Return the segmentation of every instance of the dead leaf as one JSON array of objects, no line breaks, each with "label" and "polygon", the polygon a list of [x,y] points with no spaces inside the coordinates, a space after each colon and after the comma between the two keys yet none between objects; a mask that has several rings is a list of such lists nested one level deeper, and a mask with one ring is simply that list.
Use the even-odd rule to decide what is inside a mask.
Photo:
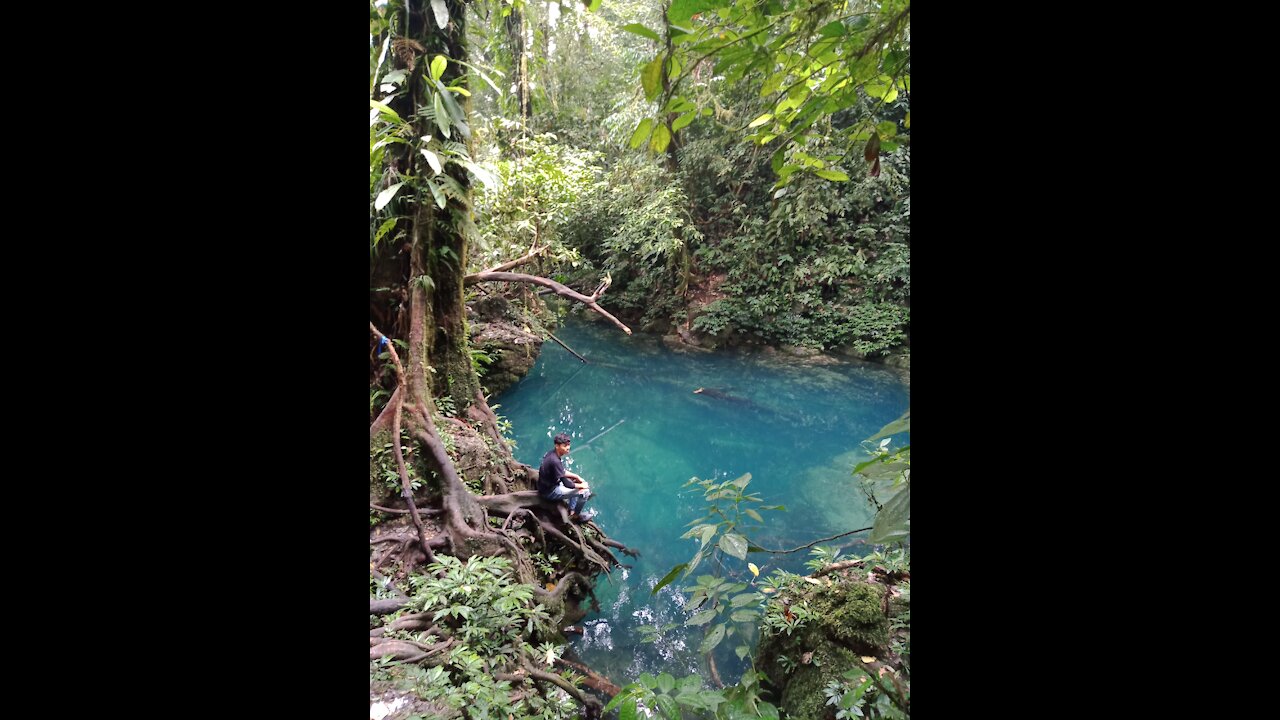
[{"label": "dead leaf", "polygon": [[805,652],[801,657],[802,664],[808,664],[811,662],[814,651]]},{"label": "dead leaf", "polygon": [[877,659],[873,656],[859,656],[863,663],[870,663],[875,661]]}]

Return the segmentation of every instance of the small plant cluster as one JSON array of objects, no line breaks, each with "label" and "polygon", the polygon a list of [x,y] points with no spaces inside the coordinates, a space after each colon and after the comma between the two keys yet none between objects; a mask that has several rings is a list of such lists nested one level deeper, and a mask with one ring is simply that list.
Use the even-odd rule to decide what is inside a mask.
[{"label": "small plant cluster", "polygon": [[[532,587],[515,582],[507,558],[474,556],[463,562],[454,557],[441,555],[438,562],[428,566],[428,575],[412,575],[408,581],[413,594],[403,613],[427,613],[430,619],[456,642],[438,664],[431,667],[393,662],[386,658],[371,662],[371,680],[393,681],[398,689],[414,693],[422,700],[456,710],[464,709],[467,717],[500,720],[512,717],[556,720],[574,715],[576,702],[561,693],[520,692],[512,680],[499,680],[494,675],[534,663],[551,673],[564,648],[545,641],[535,648],[527,638],[536,638],[546,627],[550,619],[542,605],[534,603]],[[387,636],[432,645],[442,640],[432,633],[388,630]],[[565,671],[562,676],[572,681],[572,675]],[[399,613],[388,618],[389,624]]]}]

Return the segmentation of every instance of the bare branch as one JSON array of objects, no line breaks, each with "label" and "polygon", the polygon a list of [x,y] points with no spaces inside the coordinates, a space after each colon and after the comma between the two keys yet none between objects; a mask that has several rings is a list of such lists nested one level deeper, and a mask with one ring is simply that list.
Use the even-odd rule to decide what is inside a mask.
[{"label": "bare branch", "polygon": [[600,293],[606,288],[608,284],[602,284],[595,295],[589,296],[583,295],[562,284],[549,279],[537,276],[517,273],[499,272],[480,272],[465,276],[463,285],[468,286],[481,282],[497,281],[502,282],[518,282],[539,285],[553,290],[556,294],[581,303],[598,313],[610,321],[630,336],[633,332],[624,324],[597,304]]}]

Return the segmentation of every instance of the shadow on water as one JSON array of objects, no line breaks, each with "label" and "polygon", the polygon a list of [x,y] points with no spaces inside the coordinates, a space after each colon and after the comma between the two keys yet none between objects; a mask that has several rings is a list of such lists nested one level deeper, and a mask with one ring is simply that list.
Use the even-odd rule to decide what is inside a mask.
[{"label": "shadow on water", "polygon": [[[683,626],[688,616],[678,581],[651,595],[650,590],[672,567],[691,559],[699,541],[680,539],[690,523],[702,517],[705,505],[701,490],[682,487],[691,477],[729,479],[751,472],[749,491],[762,495],[766,505],[782,504],[787,511],[764,513],[766,525],[745,526],[745,533],[761,548],[787,549],[870,524],[872,514],[850,471],[865,455],[859,444],[909,408],[909,391],[892,371],[875,364],[853,361],[827,366],[807,366],[789,358],[753,353],[680,354],[667,350],[656,336],[627,336],[610,327],[572,320],[556,334],[591,362],[585,365],[558,346],[548,343],[529,374],[499,398],[497,411],[512,422],[517,459],[536,467],[557,432],[567,432],[576,440],[565,465],[592,482],[597,521],[613,537],[642,552],[642,558],[623,558],[633,566],[601,577],[596,590],[602,610],[584,618],[584,635],[571,643],[584,662],[623,685],[642,673],[707,674],[698,649],[705,628]],[[808,550],[785,555],[754,553],[747,556],[765,575],[778,568],[801,573]],[[736,682],[746,664],[733,653],[742,636],[720,643],[715,659],[724,682]],[[730,557],[721,572],[743,583],[753,580],[744,563]],[[831,542],[851,555],[864,553],[855,537]],[[658,628],[676,626],[656,633],[641,633],[641,627]],[[717,571],[704,562],[694,575]],[[895,437],[895,446],[910,441],[904,434]]]}]

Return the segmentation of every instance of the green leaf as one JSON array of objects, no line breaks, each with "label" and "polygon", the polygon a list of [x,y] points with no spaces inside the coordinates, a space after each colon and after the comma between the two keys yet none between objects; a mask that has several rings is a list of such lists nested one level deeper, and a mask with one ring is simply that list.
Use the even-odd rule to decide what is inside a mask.
[{"label": "green leaf", "polygon": [[630,139],[629,144],[632,149],[636,149],[648,138],[653,126],[653,120],[650,118],[645,118],[639,123]]},{"label": "green leaf", "polygon": [[730,555],[742,560],[746,559],[747,542],[745,538],[740,535],[733,533],[726,533],[720,540],[718,544],[720,548]]},{"label": "green leaf", "polygon": [[450,116],[464,138],[470,138],[470,132],[465,113],[454,99],[452,95],[439,80],[432,80],[439,93],[439,97],[443,100],[444,104],[448,111]]},{"label": "green leaf", "polygon": [[447,200],[440,188],[435,183],[429,180],[426,183],[431,192],[436,203],[440,209],[444,209],[447,202]]},{"label": "green leaf", "polygon": [[717,615],[717,610],[713,609],[707,610],[698,613],[685,622],[685,626],[695,626],[704,625],[711,621]]},{"label": "green leaf", "polygon": [[877,513],[872,530],[868,537],[868,543],[883,544],[907,536],[910,528],[910,487],[909,483],[903,486]]},{"label": "green leaf", "polygon": [[672,124],[672,128],[674,131],[678,131],[689,124],[699,113],[695,110],[684,114],[677,118]]},{"label": "green leaf", "polygon": [[671,139],[671,133],[665,124],[660,124],[656,129],[650,141],[650,148],[656,152],[660,153],[665,151],[670,143]]},{"label": "green leaf", "polygon": [[824,26],[819,30],[819,34],[824,37],[838,37],[843,35],[847,32],[845,27],[840,21],[834,21]]},{"label": "green leaf", "polygon": [[815,174],[825,179],[838,182],[845,182],[849,180],[849,177],[846,173],[839,171],[827,169],[815,170]]},{"label": "green leaf", "polygon": [[448,116],[442,106],[439,94],[432,94],[432,99],[436,124],[442,134],[447,138],[451,138],[450,125],[450,121]]},{"label": "green leaf", "polygon": [[431,4],[437,24],[440,29],[444,29],[447,25],[449,20],[448,11],[444,0],[431,0]]},{"label": "green leaf", "polygon": [[603,0],[591,0],[587,6],[588,12],[594,13],[598,10]]},{"label": "green leaf", "polygon": [[442,55],[436,55],[431,62],[430,67],[430,72],[431,78],[438,81],[442,76],[447,66],[447,59]]},{"label": "green leaf", "polygon": [[688,563],[683,563],[672,568],[670,572],[659,581],[651,591],[651,595],[655,595],[662,588],[674,580],[678,574],[688,566]]},{"label": "green leaf", "polygon": [[438,174],[442,172],[442,166],[439,159],[433,151],[424,148],[421,148],[420,150],[435,173]]},{"label": "green leaf", "polygon": [[910,410],[907,410],[900,418],[886,425],[878,432],[867,440],[874,441],[887,436],[902,432],[910,432]]},{"label": "green leaf", "polygon": [[751,122],[747,127],[747,129],[758,127],[773,119],[773,113],[765,113]]},{"label": "green leaf", "polygon": [[731,601],[731,606],[736,608],[759,602],[764,598],[760,593],[752,592],[736,595]]},{"label": "green leaf", "polygon": [[392,199],[404,184],[404,181],[393,185],[387,188],[380,193],[375,200],[375,210],[381,211]]},{"label": "green leaf", "polygon": [[735,648],[735,652],[737,656],[740,660],[742,659],[749,653],[750,649],[747,645],[742,645]]},{"label": "green leaf", "polygon": [[876,127],[876,131],[883,140],[891,139],[897,135],[897,128],[895,123],[891,121],[885,121],[880,123]]},{"label": "green leaf", "polygon": [[633,23],[620,28],[624,31],[628,32],[657,41],[662,40],[658,34],[639,23]]},{"label": "green leaf", "polygon": [[376,109],[393,121],[397,123],[402,123],[404,122],[394,110],[385,104],[376,100],[370,99],[370,104],[371,108]]},{"label": "green leaf", "polygon": [[381,238],[393,227],[399,218],[400,217],[392,217],[383,222],[376,233],[373,243],[375,247],[376,247]]},{"label": "green leaf", "polygon": [[673,676],[668,673],[664,672],[659,674],[657,681],[657,687],[663,694],[669,694],[675,686],[675,681]]},{"label": "green leaf", "polygon": [[662,57],[658,57],[645,65],[641,72],[641,78],[647,101],[652,100],[656,98],[661,88]]},{"label": "green leaf", "polygon": [[498,183],[491,173],[482,167],[469,160],[462,160],[461,163],[481,181],[485,186],[487,190],[493,190],[498,189]]},{"label": "green leaf", "polygon": [[623,702],[619,710],[619,716],[620,720],[637,720],[638,712],[637,714],[636,699],[630,698]]},{"label": "green leaf", "polygon": [[700,648],[700,652],[704,653],[708,653],[718,645],[724,637],[725,633],[725,624],[718,624],[712,630],[708,636],[702,642]]},{"label": "green leaf", "polygon": [[714,535],[718,527],[714,525],[708,525],[703,528],[701,536],[701,545],[704,547]]},{"label": "green leaf", "polygon": [[740,609],[732,612],[731,619],[736,622],[743,622],[755,620],[759,615],[759,611],[755,609]]},{"label": "green leaf", "polygon": [[763,519],[758,512],[750,508],[744,510],[745,514],[759,522],[763,523]]},{"label": "green leaf", "polygon": [[710,8],[715,7],[717,3],[712,0],[673,0],[671,6],[667,12],[667,19],[673,25],[689,28],[692,16]]},{"label": "green leaf", "polygon": [[652,690],[657,687],[657,679],[652,674],[645,672],[647,673],[642,673],[638,679],[638,682],[647,689]]},{"label": "green leaf", "polygon": [[908,111],[905,116],[904,121],[904,126],[908,129],[910,129],[910,111]]},{"label": "green leaf", "polygon": [[882,142],[881,147],[881,151],[886,153],[891,152],[895,150],[899,147],[899,143],[887,140]]},{"label": "green leaf", "polygon": [[779,148],[773,155],[771,159],[771,166],[775,174],[779,173],[783,166],[785,154],[785,148]]}]

